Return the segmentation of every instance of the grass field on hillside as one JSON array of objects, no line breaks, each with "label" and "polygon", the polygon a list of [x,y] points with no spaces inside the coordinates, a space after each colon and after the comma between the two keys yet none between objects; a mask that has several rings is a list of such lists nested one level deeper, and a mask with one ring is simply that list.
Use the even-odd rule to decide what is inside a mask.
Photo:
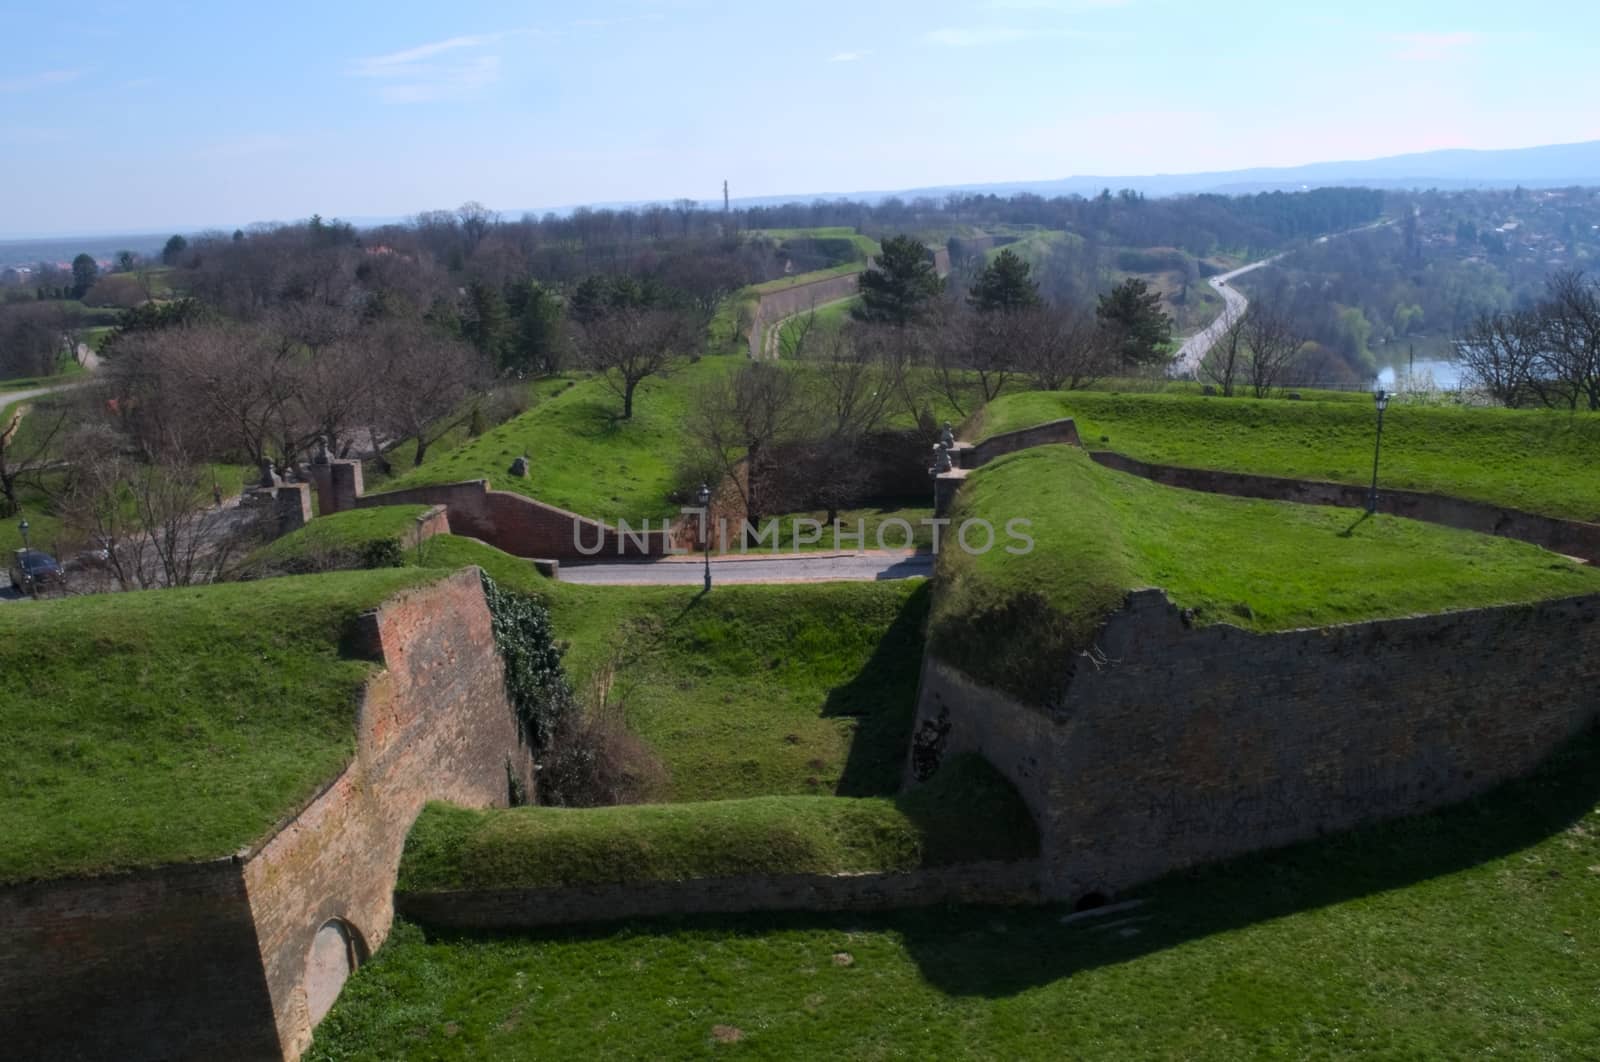
[{"label": "grass field on hillside", "polygon": [[[637,391],[633,419],[621,420],[621,399],[598,377],[577,382],[522,414],[384,484],[384,490],[486,478],[495,489],[520,493],[558,507],[606,521],[675,518],[680,507],[668,497],[675,487],[684,444],[683,421],[696,387],[732,370],[745,359],[734,357],[707,357],[677,369],[668,377],[646,379]],[[515,458],[524,454],[530,458],[531,475],[521,480],[507,471]]]},{"label": "grass field on hillside", "polygon": [[239,566],[240,571],[253,576],[265,573],[287,573],[360,567],[362,560],[392,542],[396,548],[415,527],[417,519],[430,509],[425,505],[403,505],[356,509],[316,518],[310,523],[253,551]]},{"label": "grass field on hillside", "polygon": [[307,1059],[683,1058],[722,1054],[769,1058],[1125,1059],[1587,1057],[1600,1037],[1594,973],[1600,950],[1593,905],[1600,878],[1600,741],[1591,733],[1532,778],[1455,809],[1177,875],[1138,892],[1145,905],[1125,914],[1063,924],[1064,909],[943,908],[878,915],[805,914],[668,919],[528,934],[434,936],[402,923],[371,964],[358,972],[317,1034]]},{"label": "grass field on hillside", "polygon": [[1098,625],[1134,587],[1163,587],[1177,606],[1193,610],[1197,624],[1226,622],[1246,629],[1270,631],[1600,592],[1600,572],[1522,542],[1360,511],[1244,499],[1168,488],[1096,465],[1077,447],[1045,446],[1007,455],[972,473],[958,495],[951,519],[984,518],[999,530],[1015,517],[1031,520],[1032,552],[1016,557],[999,548],[978,557],[948,548],[940,553],[932,638],[936,652],[970,674],[1035,702],[1053,695],[1063,660],[1088,645]]},{"label": "grass field on hillside", "polygon": [[346,573],[250,583],[14,603],[0,607],[0,672],[6,684],[0,776],[0,882],[88,873],[224,856],[257,839],[342,768],[354,750],[356,696],[374,665],[342,656],[339,643],[349,620],[397,591],[440,576],[412,569]]},{"label": "grass field on hillside", "polygon": [[[807,345],[813,345],[826,334],[842,329],[849,320],[852,310],[861,303],[858,295],[814,307],[815,319],[805,337]],[[805,327],[802,314],[785,320],[780,330],[778,350],[781,356],[789,356]],[[801,350],[802,356],[809,351]]]},{"label": "grass field on hillside", "polygon": [[[1073,417],[1086,447],[1111,450],[1156,463],[1361,484],[1371,476],[1376,415],[1369,395],[1364,401],[1301,401],[1206,398],[1180,395],[1122,395],[1079,391],[1013,393],[993,401],[963,437],[986,437],[1068,416]],[[1600,522],[1600,416],[1544,411],[1394,405],[1385,414],[1380,486],[1439,493],[1561,517]]]},{"label": "grass field on hillside", "polygon": [[771,796],[692,803],[579,808],[530,807],[476,810],[429,804],[408,837],[397,890],[422,892],[467,889],[529,888],[730,877],[749,874],[833,874],[898,871],[977,860],[1016,860],[1037,854],[1037,833],[1025,805],[1010,784],[985,762],[971,755],[953,758],[927,784],[895,797]]}]

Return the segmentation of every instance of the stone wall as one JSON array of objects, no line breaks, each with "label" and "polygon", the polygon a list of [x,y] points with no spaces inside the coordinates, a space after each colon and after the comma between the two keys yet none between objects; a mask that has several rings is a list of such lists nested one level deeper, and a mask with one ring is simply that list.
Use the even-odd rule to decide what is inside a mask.
[{"label": "stone wall", "polygon": [[354,498],[354,508],[410,504],[444,505],[448,511],[449,528],[455,533],[474,537],[517,557],[575,560],[664,555],[674,539],[671,531],[661,531],[661,521],[651,521],[651,532],[623,534],[616,528],[512,492],[493,491],[485,479],[465,482],[414,487]]},{"label": "stone wall", "polygon": [[[1446,496],[1382,488],[1380,479],[1379,510],[1389,514],[1481,533],[1524,540],[1555,552],[1600,563],[1600,525],[1561,519]],[[1361,509],[1367,504],[1368,488],[1360,486],[1152,464],[1109,451],[1093,451],[1090,456],[1101,465],[1146,478],[1165,485],[1208,492],[1283,501]]]},{"label": "stone wall", "polygon": [[1039,865],[1035,859],[1009,863],[983,862],[894,873],[762,875],[669,882],[640,882],[557,888],[397,894],[396,905],[404,917],[435,926],[453,928],[523,928],[655,916],[793,910],[823,911],[878,910],[952,903],[1007,905],[1040,902]]},{"label": "stone wall", "polygon": [[765,331],[785,318],[825,304],[855,296],[859,291],[859,272],[838,276],[832,276],[766,293],[759,297],[753,321],[749,331],[748,351],[750,359],[761,359]]},{"label": "stone wall", "polygon": [[1081,445],[1074,419],[1064,418],[1042,424],[990,437],[977,444],[958,442],[952,450],[952,458],[958,467],[971,470],[1006,454],[1038,446],[1054,444]]},{"label": "stone wall", "polygon": [[1111,894],[1177,869],[1447,805],[1529,771],[1555,748],[1600,718],[1600,596],[1267,634],[1222,625],[1190,629],[1161,591],[1139,591],[1101,629],[1093,655],[1060,662],[1071,675],[1063,701],[1047,712],[980,685],[930,655],[924,661],[917,725],[949,723],[938,753],[978,752],[1009,778],[1030,806],[1040,829],[1045,892],[1051,898],[1072,900],[1094,892]]},{"label": "stone wall", "polygon": [[356,755],[341,775],[255,848],[224,860],[88,879],[60,880],[0,888],[0,1020],[7,1052],[19,1058],[240,1059],[295,1057],[308,1045],[316,1010],[326,1009],[347,970],[312,955],[319,931],[332,924],[348,936],[354,961],[382,943],[392,923],[392,890],[404,837],[425,800],[440,799],[471,806],[506,805],[512,776],[530,788],[532,769],[508,699],[476,568],[401,594],[363,618],[349,645],[385,664],[366,686],[356,717]]}]

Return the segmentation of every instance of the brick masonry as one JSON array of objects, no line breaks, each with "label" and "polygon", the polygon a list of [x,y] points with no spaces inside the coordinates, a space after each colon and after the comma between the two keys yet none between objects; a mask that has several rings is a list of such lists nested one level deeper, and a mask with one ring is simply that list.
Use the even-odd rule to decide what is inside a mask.
[{"label": "brick masonry", "polygon": [[1600,596],[1267,634],[1222,625],[1190,629],[1161,591],[1138,591],[1103,625],[1094,654],[1060,662],[1071,675],[1062,702],[1047,709],[1025,705],[968,677],[929,654],[924,661],[917,720],[949,723],[942,756],[970,750],[982,755],[1014,783],[1039,822],[1045,895],[1071,901],[1092,892],[1111,894],[1174,870],[1453,803],[1531,770],[1556,747],[1600,718]]},{"label": "brick masonry", "polygon": [[317,932],[332,921],[345,928],[359,957],[381,945],[393,921],[392,891],[404,836],[425,801],[436,798],[470,806],[506,805],[511,775],[531,786],[531,762],[519,737],[476,568],[404,593],[364,618],[351,646],[379,656],[385,668],[369,682],[358,710],[356,756],[342,774],[255,848],[224,860],[90,879],[54,881],[0,888],[0,1026],[6,1030],[6,1052],[18,1058],[295,1058],[310,1043],[311,1024],[305,981]]},{"label": "brick masonry", "polygon": [[785,318],[806,311],[812,307],[852,297],[859,292],[859,272],[795,285],[760,296],[750,330],[748,346],[749,358],[759,360],[762,356],[762,346],[765,330]]},{"label": "brick masonry", "polygon": [[1003,455],[1033,447],[1052,444],[1081,445],[1074,420],[1069,417],[990,437],[976,444],[959,442],[952,449],[952,459],[958,467],[969,470],[977,468]]},{"label": "brick masonry", "polygon": [[397,894],[396,907],[409,919],[446,928],[524,928],[655,916],[793,910],[826,911],[864,911],[954,903],[1003,905],[1037,903],[1041,897],[1038,860],[981,862],[893,873],[754,875],[733,878],[606,884],[563,888],[519,889]]}]

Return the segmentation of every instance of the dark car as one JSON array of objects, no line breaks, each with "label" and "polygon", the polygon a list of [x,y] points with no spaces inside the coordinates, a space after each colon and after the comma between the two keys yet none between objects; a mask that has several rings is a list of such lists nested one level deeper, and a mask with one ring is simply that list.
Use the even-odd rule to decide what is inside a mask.
[{"label": "dark car", "polygon": [[46,590],[61,587],[63,583],[62,569],[55,559],[48,554],[36,549],[15,550],[9,569],[10,582],[21,592],[36,595]]}]

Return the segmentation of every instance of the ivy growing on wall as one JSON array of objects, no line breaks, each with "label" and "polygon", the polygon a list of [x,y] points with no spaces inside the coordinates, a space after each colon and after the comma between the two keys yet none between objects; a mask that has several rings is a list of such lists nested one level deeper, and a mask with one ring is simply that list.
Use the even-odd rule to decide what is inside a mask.
[{"label": "ivy growing on wall", "polygon": [[501,589],[487,573],[482,573],[482,583],[491,617],[496,646],[504,662],[507,691],[528,741],[537,749],[547,749],[563,725],[577,712],[576,701],[562,664],[563,649],[555,640],[547,610],[535,598]]}]

